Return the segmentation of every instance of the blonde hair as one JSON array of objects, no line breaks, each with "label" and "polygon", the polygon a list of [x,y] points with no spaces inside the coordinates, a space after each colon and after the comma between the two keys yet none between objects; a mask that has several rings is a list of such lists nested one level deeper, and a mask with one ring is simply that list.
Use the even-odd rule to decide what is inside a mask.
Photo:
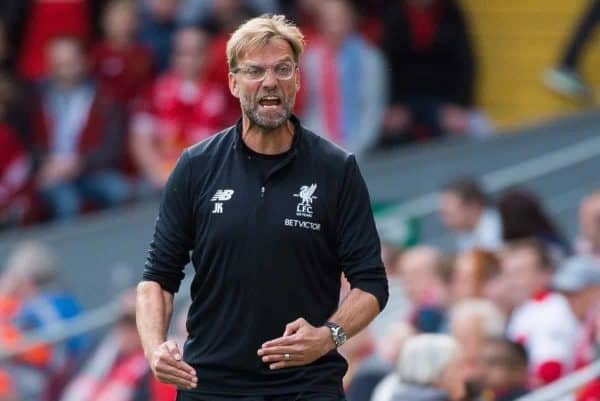
[{"label": "blonde hair", "polygon": [[262,15],[262,16],[250,19],[238,27],[238,28],[231,36],[227,43],[227,60],[230,71],[235,68],[239,59],[248,52],[266,46],[272,39],[281,39],[287,42],[292,49],[294,61],[298,63],[300,56],[304,50],[304,36],[295,24],[288,20],[282,15]]},{"label": "blonde hair", "polygon": [[450,312],[450,317],[451,325],[459,321],[471,321],[477,318],[481,323],[484,337],[496,338],[501,337],[505,332],[506,319],[499,308],[491,300],[480,298],[469,298],[461,301],[454,305]]}]

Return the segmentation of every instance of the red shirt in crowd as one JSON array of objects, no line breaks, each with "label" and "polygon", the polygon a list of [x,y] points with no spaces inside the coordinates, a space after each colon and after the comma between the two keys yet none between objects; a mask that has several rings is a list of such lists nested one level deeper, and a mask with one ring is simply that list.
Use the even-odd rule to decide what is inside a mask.
[{"label": "red shirt in crowd", "polygon": [[20,56],[18,62],[18,72],[22,78],[36,80],[42,77],[46,73],[45,53],[48,43],[57,36],[75,36],[87,40],[91,32],[91,25],[88,7],[85,0],[33,0],[30,9],[26,23]]},{"label": "red shirt in crowd", "polygon": [[130,103],[140,92],[144,88],[150,84],[153,77],[152,55],[149,49],[140,44],[135,44],[125,49],[117,49],[108,42],[104,41],[97,44],[93,49],[91,53],[92,70],[94,75],[104,89],[108,91],[112,97],[126,105]]},{"label": "red shirt in crowd", "polygon": [[151,89],[138,105],[138,110],[133,119],[133,130],[137,133],[152,134],[157,142],[157,148],[161,152],[162,166],[166,171],[170,171],[184,148],[204,139],[224,128],[228,125],[226,114],[228,93],[222,85],[208,80],[203,80],[199,82],[187,81],[172,73],[166,73],[157,79]]}]

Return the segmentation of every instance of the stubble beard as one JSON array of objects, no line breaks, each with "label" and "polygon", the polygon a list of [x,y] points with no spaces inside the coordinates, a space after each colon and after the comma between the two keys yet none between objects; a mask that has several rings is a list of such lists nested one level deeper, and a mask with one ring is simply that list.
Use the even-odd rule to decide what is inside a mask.
[{"label": "stubble beard", "polygon": [[242,98],[241,103],[242,109],[252,124],[266,131],[271,131],[279,128],[284,125],[291,115],[291,111],[294,105],[294,99],[288,102],[284,101],[283,97],[281,97],[282,112],[277,112],[277,116],[273,116],[275,112],[268,112],[267,115],[259,113],[259,105],[258,101],[254,102],[249,101],[246,99]]}]

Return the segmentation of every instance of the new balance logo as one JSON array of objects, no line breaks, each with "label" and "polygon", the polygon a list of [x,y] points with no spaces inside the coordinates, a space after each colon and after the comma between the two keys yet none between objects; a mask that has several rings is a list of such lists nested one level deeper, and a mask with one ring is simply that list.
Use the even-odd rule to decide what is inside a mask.
[{"label": "new balance logo", "polygon": [[211,199],[212,202],[217,201],[221,201],[221,202],[230,200],[231,199],[233,194],[234,194],[234,190],[228,189],[219,189],[214,195]]},{"label": "new balance logo", "polygon": [[228,201],[231,199],[235,191],[231,189],[218,189],[211,199],[211,202],[215,202],[214,207],[211,213],[214,214],[223,214],[223,202]]}]

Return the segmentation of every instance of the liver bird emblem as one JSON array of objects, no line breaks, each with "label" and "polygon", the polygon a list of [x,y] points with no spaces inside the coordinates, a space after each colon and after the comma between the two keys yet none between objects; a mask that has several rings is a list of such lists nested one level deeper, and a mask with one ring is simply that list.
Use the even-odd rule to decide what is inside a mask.
[{"label": "liver bird emblem", "polygon": [[312,205],[312,201],[318,197],[312,195],[316,192],[317,184],[314,183],[309,186],[305,185],[301,186],[300,189],[299,194],[294,194],[294,196],[302,198],[301,199],[301,204],[307,206],[308,206]]}]

